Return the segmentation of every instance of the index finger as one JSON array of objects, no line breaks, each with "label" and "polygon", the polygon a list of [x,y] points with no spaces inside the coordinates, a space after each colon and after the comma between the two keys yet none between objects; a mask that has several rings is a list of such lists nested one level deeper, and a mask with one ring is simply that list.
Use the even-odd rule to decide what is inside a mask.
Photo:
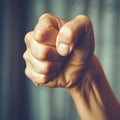
[{"label": "index finger", "polygon": [[34,30],[34,37],[36,41],[42,43],[54,46],[56,46],[56,37],[58,33],[58,23],[55,16],[52,15],[47,13],[48,14],[43,14],[40,18]]}]

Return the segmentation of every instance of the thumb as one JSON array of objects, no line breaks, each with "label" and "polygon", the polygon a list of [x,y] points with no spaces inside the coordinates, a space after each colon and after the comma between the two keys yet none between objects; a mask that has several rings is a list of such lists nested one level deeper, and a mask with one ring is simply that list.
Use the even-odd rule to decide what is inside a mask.
[{"label": "thumb", "polygon": [[83,35],[87,34],[85,32],[87,31],[85,30],[87,27],[90,21],[89,21],[88,17],[87,17],[83,15],[80,15],[78,16],[74,19],[68,22],[62,26],[57,36],[56,42],[57,52],[62,56],[66,56],[70,54],[74,48],[74,47],[76,44],[78,40],[79,37],[79,40],[81,40],[83,36]]}]

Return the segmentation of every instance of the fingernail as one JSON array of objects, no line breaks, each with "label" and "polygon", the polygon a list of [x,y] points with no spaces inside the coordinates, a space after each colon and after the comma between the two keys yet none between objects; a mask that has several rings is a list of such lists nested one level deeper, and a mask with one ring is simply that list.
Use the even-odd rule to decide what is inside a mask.
[{"label": "fingernail", "polygon": [[67,44],[61,43],[57,46],[59,47],[57,48],[60,55],[65,56],[69,54],[69,46]]}]

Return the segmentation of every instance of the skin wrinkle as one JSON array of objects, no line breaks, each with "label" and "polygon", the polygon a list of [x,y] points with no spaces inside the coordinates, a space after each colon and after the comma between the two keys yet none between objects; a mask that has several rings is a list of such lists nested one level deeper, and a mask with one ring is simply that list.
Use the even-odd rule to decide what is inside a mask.
[{"label": "skin wrinkle", "polygon": [[[72,20],[68,21],[64,21],[64,20],[48,13],[41,16],[39,20],[37,25],[36,25],[34,30],[25,36],[26,51],[23,56],[26,63],[26,67],[25,72],[27,77],[33,81],[37,86],[50,87],[59,87],[66,88],[71,96],[75,105],[79,115],[82,120],[96,120],[120,120],[120,107],[108,83],[103,70],[97,58],[94,54],[95,45],[93,27],[91,22],[89,18],[83,15],[78,16]],[[66,52],[67,49],[62,50],[62,52],[59,51],[58,47],[60,43],[67,44],[70,49]],[[35,66],[38,65],[42,67],[41,70]],[[53,72],[50,66],[53,65]],[[30,58],[33,57],[37,62]],[[47,60],[50,64],[48,66]],[[57,72],[55,69],[58,67]],[[45,73],[43,72],[48,71]],[[66,32],[67,29],[67,34]],[[37,73],[36,71],[37,68]]]}]

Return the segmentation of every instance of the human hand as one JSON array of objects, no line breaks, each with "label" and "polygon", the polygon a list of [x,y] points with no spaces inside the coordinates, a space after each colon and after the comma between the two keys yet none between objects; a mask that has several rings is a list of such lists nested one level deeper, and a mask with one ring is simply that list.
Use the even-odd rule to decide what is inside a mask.
[{"label": "human hand", "polygon": [[49,87],[62,87],[69,88],[77,86],[81,83],[83,75],[85,72],[93,55],[94,49],[94,37],[92,25],[90,20],[86,16],[80,15],[70,21],[66,21],[50,14],[45,14],[40,17],[40,18],[34,30],[26,34],[25,39],[26,47],[27,47],[23,57],[26,63],[26,66],[25,73],[29,79],[30,79],[37,85]]}]

